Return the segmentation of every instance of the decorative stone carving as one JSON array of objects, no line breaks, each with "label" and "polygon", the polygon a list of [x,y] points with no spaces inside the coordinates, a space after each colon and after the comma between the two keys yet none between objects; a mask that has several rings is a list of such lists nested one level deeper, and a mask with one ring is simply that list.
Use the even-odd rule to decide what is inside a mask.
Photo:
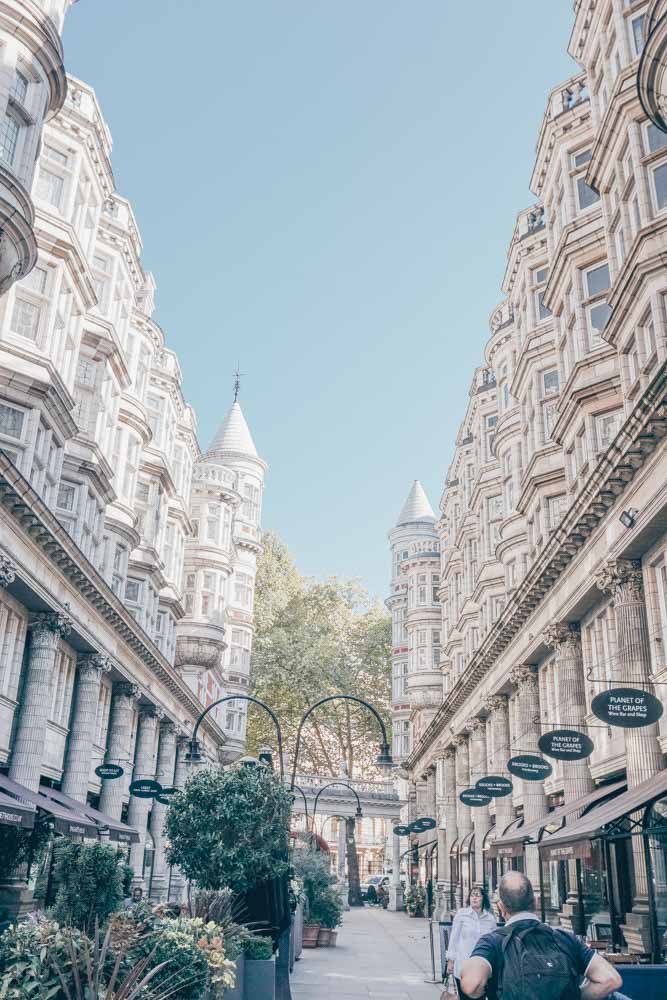
[{"label": "decorative stone carving", "polygon": [[618,559],[608,561],[595,575],[595,581],[598,588],[603,592],[611,593],[615,603],[617,598],[627,601],[643,601],[643,581],[640,560]]},{"label": "decorative stone carving", "polygon": [[124,696],[139,701],[142,695],[142,691],[138,685],[126,682],[117,682],[113,688],[113,694],[119,696]]},{"label": "decorative stone carving", "polygon": [[581,638],[580,627],[578,623],[557,622],[547,627],[543,633],[543,637],[546,644],[551,647],[556,648],[567,643],[578,644]]},{"label": "decorative stone carving", "polygon": [[4,555],[0,555],[0,587],[6,588],[14,582],[16,576],[17,570],[15,563],[10,559]]},{"label": "decorative stone carving", "polygon": [[449,745],[442,750],[441,753],[442,758],[450,761],[455,759],[456,755],[456,745]]},{"label": "decorative stone carving", "polygon": [[479,716],[475,716],[468,720],[465,725],[465,729],[473,734],[477,732],[486,726],[486,719]]},{"label": "decorative stone carving", "polygon": [[483,704],[483,709],[489,713],[493,713],[507,706],[507,695],[497,694],[486,699]]},{"label": "decorative stone carving", "polygon": [[510,672],[510,679],[516,686],[520,688],[524,686],[532,686],[537,687],[537,675],[535,670],[531,665],[525,664],[521,664],[512,668]]},{"label": "decorative stone carving", "polygon": [[454,736],[453,742],[455,748],[463,747],[467,747],[468,743],[468,732],[463,732]]},{"label": "decorative stone carving", "polygon": [[111,659],[103,654],[95,653],[90,654],[80,654],[77,659],[78,670],[81,677],[90,674],[96,674],[98,680],[101,678],[102,674],[110,672],[113,665]]},{"label": "decorative stone carving", "polygon": [[39,613],[32,615],[29,624],[29,628],[34,632],[51,632],[61,637],[68,635],[72,628],[73,624],[71,620],[68,616],[61,612],[55,612],[47,613]]}]

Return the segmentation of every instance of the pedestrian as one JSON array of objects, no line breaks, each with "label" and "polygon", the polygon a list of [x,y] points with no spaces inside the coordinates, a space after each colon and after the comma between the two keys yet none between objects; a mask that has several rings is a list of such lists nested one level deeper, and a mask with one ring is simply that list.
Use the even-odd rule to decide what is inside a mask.
[{"label": "pedestrian", "polygon": [[377,899],[377,904],[383,908],[387,908],[388,902],[388,895],[386,889],[381,882],[377,889],[376,897]]},{"label": "pedestrian", "polygon": [[131,891],[131,895],[124,900],[122,905],[124,910],[129,910],[134,906],[142,902],[143,898],[143,889],[139,886],[134,886]]},{"label": "pedestrian", "polygon": [[621,978],[613,966],[573,934],[561,928],[553,928],[541,922],[535,914],[535,900],[531,881],[523,874],[514,870],[502,877],[499,888],[499,908],[506,924],[480,938],[470,957],[463,964],[461,971],[461,987],[470,998],[479,998],[485,996],[490,1000],[601,1000],[608,997],[622,986]]},{"label": "pedestrian", "polygon": [[460,980],[462,963],[469,958],[481,936],[496,929],[496,920],[492,913],[488,894],[485,888],[473,888],[468,895],[467,906],[459,909],[454,917],[449,945],[446,954],[447,960],[447,973],[454,976],[461,1000],[465,1000],[465,994],[462,989]]}]

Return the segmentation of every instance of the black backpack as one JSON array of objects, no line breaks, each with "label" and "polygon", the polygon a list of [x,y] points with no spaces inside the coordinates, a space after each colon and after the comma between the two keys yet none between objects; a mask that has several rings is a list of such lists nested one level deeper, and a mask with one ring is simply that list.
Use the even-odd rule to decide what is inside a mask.
[{"label": "black backpack", "polygon": [[503,938],[502,945],[503,961],[499,977],[498,1000],[579,1000],[580,994],[579,984],[581,979],[576,970],[571,956],[559,939],[559,932],[538,921],[531,921],[529,925],[516,929],[511,925],[498,929]]}]

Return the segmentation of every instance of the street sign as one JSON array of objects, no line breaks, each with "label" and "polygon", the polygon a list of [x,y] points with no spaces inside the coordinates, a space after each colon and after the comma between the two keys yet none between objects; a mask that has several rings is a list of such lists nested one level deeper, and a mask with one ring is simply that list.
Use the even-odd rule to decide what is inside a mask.
[{"label": "street sign", "polygon": [[537,755],[529,754],[517,755],[510,758],[507,764],[507,768],[510,773],[517,777],[527,781],[544,781],[552,772],[552,765],[541,757]]},{"label": "street sign", "polygon": [[129,790],[131,795],[140,798],[153,798],[162,793],[162,787],[157,781],[150,779],[139,779],[130,783]]},{"label": "street sign", "polygon": [[412,832],[409,826],[399,825],[394,827],[392,832],[396,836],[402,837],[407,836]]},{"label": "street sign", "polygon": [[459,794],[460,801],[466,805],[473,808],[479,808],[488,805],[491,801],[491,796],[483,793],[475,788],[470,788],[463,791]]},{"label": "street sign", "polygon": [[511,780],[503,776],[489,775],[479,779],[476,784],[476,788],[484,794],[495,798],[504,797],[512,793],[513,787]]},{"label": "street sign", "polygon": [[559,729],[544,734],[538,741],[539,749],[548,756],[562,761],[574,761],[586,759],[591,755],[594,749],[594,745],[591,739],[581,731],[566,729]]},{"label": "street sign", "polygon": [[639,728],[650,725],[658,721],[663,713],[663,705],[661,701],[648,691],[632,688],[615,688],[600,693],[593,699],[591,707],[593,712],[598,718],[612,726],[627,728]]},{"label": "street sign", "polygon": [[109,780],[113,780],[122,777],[125,772],[121,766],[114,764],[102,764],[95,768],[95,773],[98,777]]}]

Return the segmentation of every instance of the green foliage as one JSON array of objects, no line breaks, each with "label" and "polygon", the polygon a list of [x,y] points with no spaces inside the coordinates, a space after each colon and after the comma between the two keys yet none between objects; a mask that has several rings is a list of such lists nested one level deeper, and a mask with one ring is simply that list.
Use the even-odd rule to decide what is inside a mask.
[{"label": "green foliage", "polygon": [[112,847],[99,844],[81,844],[63,838],[56,843],[54,850],[55,860],[53,878],[55,889],[55,903],[50,915],[61,924],[76,927],[89,934],[93,933],[97,923],[104,924],[111,913],[118,908],[123,898],[123,870],[119,862],[119,855]]},{"label": "green foliage", "polygon": [[[61,989],[61,981],[53,965],[53,959],[58,962],[68,982],[72,981],[71,966],[68,951],[69,932],[52,921],[41,921],[37,923],[22,923],[13,925],[0,936],[0,997],[4,1000],[22,1000],[33,997],[40,1000],[60,1000],[66,996]],[[71,931],[71,938],[76,945],[82,936],[76,931]]]},{"label": "green foliage", "polygon": [[329,929],[333,929],[339,926],[342,922],[342,915],[343,909],[341,897],[334,887],[330,886],[318,896],[311,910],[310,919],[315,923],[320,923],[322,927]]},{"label": "green foliage", "polygon": [[0,825],[0,882],[5,881],[15,870],[19,865],[31,863],[38,863],[44,851],[50,836],[50,832],[47,824],[38,820],[32,830],[6,825]]},{"label": "green foliage", "polygon": [[424,916],[426,903],[426,893],[423,885],[419,882],[408,887],[405,898],[405,902],[406,908],[409,914],[414,917],[419,917]]},{"label": "green foliage", "polygon": [[178,865],[187,877],[205,889],[221,889],[228,886],[234,893],[243,893],[258,883],[284,874],[287,870],[288,831],[291,801],[287,791],[265,767],[242,767],[235,769],[208,768],[200,771],[189,780],[184,789],[172,798],[166,817],[165,834],[171,844],[166,853],[170,864]]},{"label": "green foliage", "polygon": [[[280,720],[288,750],[293,753],[297,727],[306,708],[327,695],[345,693],[361,697],[373,704],[387,724],[390,717],[391,625],[389,616],[378,602],[373,603],[357,582],[334,579],[318,582],[300,576],[285,545],[272,533],[263,537],[264,553],[259,562],[255,595],[255,625],[251,693],[274,708]],[[318,708],[305,728],[299,760],[300,770],[338,776],[341,757],[351,775],[374,776],[379,739],[378,724],[366,708],[342,700]],[[251,708],[249,712],[248,751],[254,753],[263,742],[275,745],[275,731],[262,710]]]},{"label": "green foliage", "polygon": [[243,942],[243,951],[247,960],[266,960],[271,959],[273,953],[273,949],[271,940],[257,935],[248,935]]},{"label": "green foliage", "polygon": [[304,904],[305,919],[319,922],[314,915],[322,899],[326,898],[331,889],[334,880],[330,868],[328,857],[309,849],[294,850],[292,864],[296,878],[302,884]]},{"label": "green foliage", "polygon": [[205,923],[215,922],[223,939],[225,955],[230,959],[236,959],[244,949],[244,942],[249,932],[243,923],[244,912],[242,906],[235,898],[230,889],[226,888],[220,891],[214,890],[199,890],[195,893],[190,910],[191,916],[203,919]]}]

